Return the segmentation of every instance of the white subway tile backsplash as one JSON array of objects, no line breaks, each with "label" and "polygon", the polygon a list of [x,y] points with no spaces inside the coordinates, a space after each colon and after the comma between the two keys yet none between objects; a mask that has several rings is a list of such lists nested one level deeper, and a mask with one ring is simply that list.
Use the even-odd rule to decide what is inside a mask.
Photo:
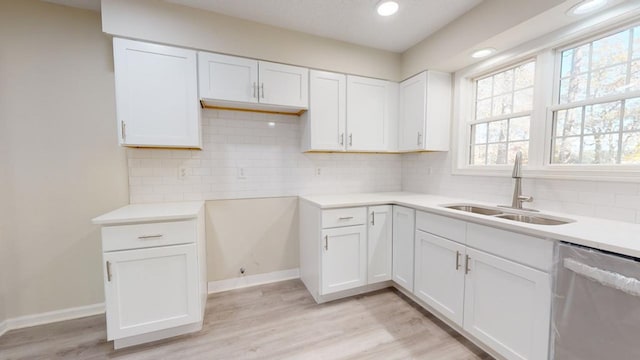
[{"label": "white subway tile backsplash", "polygon": [[[300,149],[300,122],[298,117],[234,111],[203,110],[203,150],[137,149],[127,149],[131,203],[140,203],[185,200],[201,200],[285,196],[303,194],[390,191],[401,191],[402,155],[392,154],[303,154]],[[239,175],[239,168],[243,169],[244,179]],[[268,122],[273,122],[276,126],[270,127]],[[319,167],[320,175],[315,174]]]}]

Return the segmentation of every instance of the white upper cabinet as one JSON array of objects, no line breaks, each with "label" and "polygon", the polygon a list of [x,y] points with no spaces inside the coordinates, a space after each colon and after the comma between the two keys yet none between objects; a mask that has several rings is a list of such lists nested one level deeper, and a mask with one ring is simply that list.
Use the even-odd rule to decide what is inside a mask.
[{"label": "white upper cabinet", "polygon": [[451,78],[449,74],[431,71],[426,71],[404,81],[400,85],[400,98],[398,128],[398,150],[403,151],[449,151],[451,100]]},{"label": "white upper cabinet", "polygon": [[309,70],[306,68],[267,62],[259,61],[259,75],[260,87],[259,92],[260,98],[260,103],[281,106],[304,109],[308,108],[308,82]]},{"label": "white upper cabinet", "polygon": [[342,74],[320,71],[310,70],[309,76],[310,89],[309,94],[309,111],[301,115],[302,128],[302,151],[314,150],[319,151],[341,151],[345,150],[346,114],[346,76]]},{"label": "white upper cabinet", "polygon": [[288,111],[308,109],[308,69],[306,68],[231,56],[202,52],[198,52],[199,72],[199,85],[200,97],[206,106],[250,109],[272,111]]},{"label": "white upper cabinet", "polygon": [[258,103],[258,62],[254,60],[218,54],[198,52],[199,82],[199,93],[201,98],[253,103]]},{"label": "white upper cabinet", "polygon": [[398,84],[388,81],[348,75],[347,80],[347,151],[397,151],[397,119],[398,97]]},{"label": "white upper cabinet", "polygon": [[117,116],[120,144],[126,146],[201,148],[200,119],[200,108],[198,97],[196,51],[117,38],[113,39]]}]

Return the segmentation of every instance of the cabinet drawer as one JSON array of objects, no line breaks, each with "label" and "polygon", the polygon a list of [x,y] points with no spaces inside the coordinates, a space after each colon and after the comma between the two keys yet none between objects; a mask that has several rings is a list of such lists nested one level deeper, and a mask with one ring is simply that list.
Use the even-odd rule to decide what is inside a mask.
[{"label": "cabinet drawer", "polygon": [[553,241],[485,226],[469,223],[467,226],[467,245],[504,258],[548,272],[551,270],[553,258]]},{"label": "cabinet drawer", "polygon": [[466,236],[466,222],[459,220],[424,212],[418,211],[416,214],[416,229],[464,244]]},{"label": "cabinet drawer", "polygon": [[196,219],[191,220],[167,222],[148,223],[127,225],[107,226],[102,226],[102,244],[103,252],[161,246],[177,244],[192,243],[196,241],[197,235]]},{"label": "cabinet drawer", "polygon": [[346,226],[359,225],[365,224],[367,216],[366,212],[366,208],[362,207],[356,208],[349,208],[326,210],[322,211],[322,228],[329,228]]}]

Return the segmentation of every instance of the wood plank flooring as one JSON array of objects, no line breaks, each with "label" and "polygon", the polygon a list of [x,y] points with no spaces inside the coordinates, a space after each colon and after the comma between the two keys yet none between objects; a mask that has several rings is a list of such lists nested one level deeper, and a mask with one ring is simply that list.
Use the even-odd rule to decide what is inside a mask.
[{"label": "wood plank flooring", "polygon": [[0,360],[16,359],[176,359],[182,360],[201,359],[430,359],[492,359],[488,355],[394,289],[386,289],[317,306],[299,279],[267,285],[215,294],[208,297],[204,328],[201,332],[130,348],[114,351],[111,343],[106,341],[105,317],[101,315],[11,331],[0,338]]}]

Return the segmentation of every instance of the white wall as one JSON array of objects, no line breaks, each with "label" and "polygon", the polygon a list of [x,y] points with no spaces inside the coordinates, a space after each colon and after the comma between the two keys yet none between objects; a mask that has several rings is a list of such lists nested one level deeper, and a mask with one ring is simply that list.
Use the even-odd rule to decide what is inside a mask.
[{"label": "white wall", "polygon": [[[534,196],[534,202],[525,204],[525,206],[538,209],[631,222],[640,223],[640,184],[636,183],[567,180],[527,179],[525,174],[523,181],[523,194]],[[403,156],[402,174],[403,190],[408,191],[429,193],[450,196],[465,199],[510,205],[513,189],[513,181],[510,176],[498,177],[470,176],[456,176],[451,173],[451,159],[448,153],[424,153]]]},{"label": "white wall", "polygon": [[5,273],[6,317],[14,317],[103,302],[103,293],[99,227],[90,224],[91,218],[127,203],[128,193],[125,151],[117,147],[112,57],[109,37],[101,32],[99,15],[90,11],[74,9],[33,0],[23,1],[1,0],[0,6],[0,117],[2,121],[3,167],[7,170],[7,179],[1,188],[9,189],[0,202],[4,212],[0,249],[2,266],[1,272]]},{"label": "white wall", "polygon": [[155,0],[102,0],[103,30],[109,34],[174,45],[309,67],[391,80],[400,80],[400,54],[356,45],[239,19],[219,14]]},{"label": "white wall", "polygon": [[[129,172],[131,203],[189,200],[203,200],[291,196],[309,194],[385,191],[397,191],[401,189],[401,155],[391,154],[302,153],[300,146],[301,132],[300,119],[295,116],[265,114],[235,111],[203,110],[203,150],[127,149]],[[244,169],[245,179],[238,178],[239,167]],[[184,178],[177,177],[182,168],[187,173]]]}]

